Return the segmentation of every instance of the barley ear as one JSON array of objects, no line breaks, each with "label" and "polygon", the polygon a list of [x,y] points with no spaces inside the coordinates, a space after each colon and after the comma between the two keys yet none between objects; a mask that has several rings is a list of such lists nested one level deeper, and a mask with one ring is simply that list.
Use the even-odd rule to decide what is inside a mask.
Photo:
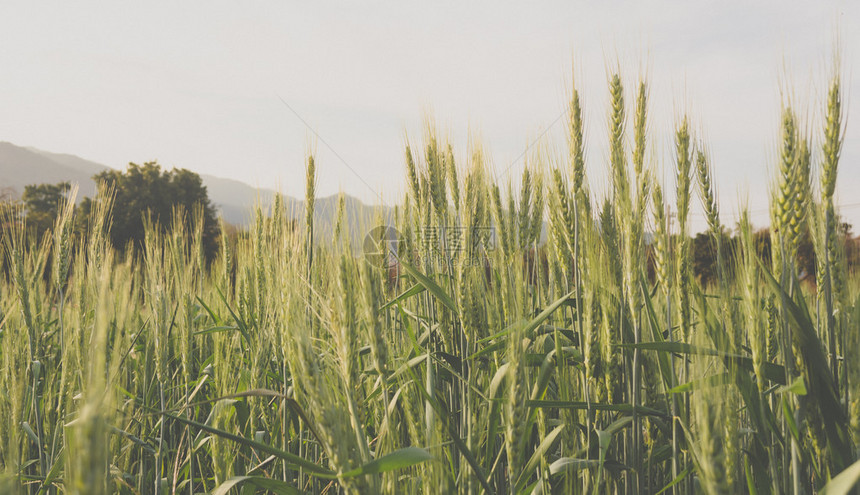
[{"label": "barley ear", "polygon": [[448,184],[454,204],[456,213],[459,215],[461,207],[460,189],[460,185],[452,147],[449,143],[444,156],[445,167],[447,174]]},{"label": "barley ear", "polygon": [[54,236],[54,266],[53,273],[55,286],[61,290],[65,285],[69,271],[72,246],[72,230],[74,226],[74,221],[73,217],[75,208],[75,201],[77,194],[77,186],[73,186],[69,191],[65,202],[62,206],[56,221],[53,232]]},{"label": "barley ear", "polygon": [[578,194],[583,186],[585,177],[584,143],[582,113],[579,92],[574,88],[570,106],[569,137],[569,147],[570,161],[572,173],[572,190],[574,195]]},{"label": "barley ear", "polygon": [[713,185],[711,181],[711,170],[705,153],[700,150],[697,154],[696,166],[701,198],[709,227],[714,235],[718,237],[721,235],[721,225],[719,217],[719,212],[715,197]]},{"label": "barley ear", "polygon": [[610,161],[612,172],[613,191],[617,201],[622,202],[626,201],[628,190],[628,183],[624,147],[625,112],[623,90],[619,74],[614,74],[610,82],[610,96],[611,104],[609,120],[610,154]]},{"label": "barley ear", "polygon": [[780,256],[774,256],[774,268],[780,267],[782,263],[782,253],[790,253],[794,244],[793,231],[790,227],[794,214],[794,186],[798,136],[797,135],[796,119],[791,107],[783,108],[782,125],[782,144],[776,189],[774,196],[772,214],[774,222],[773,231],[775,236],[774,253],[780,253]]},{"label": "barley ear", "polygon": [[690,137],[688,121],[686,115],[677,130],[675,136],[676,164],[677,169],[676,182],[676,196],[679,225],[682,235],[686,235],[688,231],[688,219],[690,203],[691,166],[692,160],[690,145]]},{"label": "barley ear", "polygon": [[532,177],[528,165],[523,172],[521,187],[521,193],[519,205],[519,248],[525,248],[529,241],[530,231],[530,210],[532,198]]},{"label": "barley ear", "polygon": [[662,188],[656,181],[652,190],[653,218],[655,227],[654,244],[655,268],[657,281],[664,291],[668,291],[669,277],[669,271],[668,267],[669,259],[668,246],[667,244],[669,239],[666,212],[663,196]]}]

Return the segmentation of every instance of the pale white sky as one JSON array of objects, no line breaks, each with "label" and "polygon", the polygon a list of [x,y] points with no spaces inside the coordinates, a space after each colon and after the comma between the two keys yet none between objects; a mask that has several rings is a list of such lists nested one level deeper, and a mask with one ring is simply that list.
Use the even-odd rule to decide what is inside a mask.
[{"label": "pale white sky", "polygon": [[[631,103],[634,83],[645,72],[651,84],[651,133],[654,163],[667,188],[672,188],[671,128],[684,110],[708,140],[725,223],[733,224],[738,203],[748,196],[758,224],[766,223],[766,193],[776,156],[781,88],[788,88],[820,142],[820,114],[836,36],[840,33],[849,122],[838,183],[845,214],[860,229],[860,140],[856,94],[860,83],[860,1],[681,2],[663,1],[549,2],[180,2],[4,2],[0,11],[0,139],[53,152],[70,153],[115,167],[157,159],[161,164],[241,180],[261,187],[280,187],[285,194],[303,197],[304,160],[310,143],[316,142],[320,196],[343,190],[368,202],[397,202],[403,190],[403,135],[420,145],[424,116],[432,112],[441,132],[450,136],[462,161],[470,131],[480,136],[497,172],[520,176],[523,150],[543,132],[560,150],[564,145],[564,112],[573,67],[585,101],[590,182],[599,190],[605,183],[607,71],[620,65]],[[302,119],[322,138],[318,141]]]}]

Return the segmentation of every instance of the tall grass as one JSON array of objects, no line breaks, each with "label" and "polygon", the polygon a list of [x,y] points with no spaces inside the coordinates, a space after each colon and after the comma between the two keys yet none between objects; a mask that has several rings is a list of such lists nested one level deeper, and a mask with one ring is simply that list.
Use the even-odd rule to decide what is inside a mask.
[{"label": "tall grass", "polygon": [[[588,189],[582,101],[576,87],[571,91],[568,154],[562,159],[543,146],[530,153],[519,186],[492,180],[486,151],[474,140],[461,158],[429,123],[420,146],[406,143],[407,194],[394,219],[400,236],[391,257],[362,258],[349,246],[366,231],[350,231],[342,196],[333,220],[335,243],[313,243],[316,161],[308,157],[304,223],[298,227],[278,197],[270,207],[258,206],[248,235],[231,241],[222,225],[222,247],[213,262],[204,259],[201,242],[200,212],[176,211],[172,229],[165,231],[147,221],[144,249],[115,252],[109,246],[111,191],[101,191],[85,238],[73,238],[73,198],[63,207],[53,232],[40,239],[29,237],[19,211],[6,211],[14,229],[5,237],[0,305],[0,489],[6,493],[252,493],[256,490],[327,493],[803,493],[853,484],[860,437],[860,365],[849,352],[860,343],[860,300],[841,251],[834,191],[844,130],[840,75],[832,77],[819,136],[807,135],[803,118],[786,106],[772,202],[772,264],[760,259],[747,213],[739,224],[739,249],[726,249],[717,195],[719,170],[687,115],[675,125],[674,159],[661,165],[650,150],[648,81],[638,80],[631,93],[620,73],[609,76],[609,193],[601,198]],[[689,221],[695,193],[700,197],[714,245],[718,274],[716,284],[704,287],[693,277]],[[818,263],[813,285],[799,282],[797,240],[807,229],[812,233]],[[656,181],[660,165],[675,178],[674,191]]]}]

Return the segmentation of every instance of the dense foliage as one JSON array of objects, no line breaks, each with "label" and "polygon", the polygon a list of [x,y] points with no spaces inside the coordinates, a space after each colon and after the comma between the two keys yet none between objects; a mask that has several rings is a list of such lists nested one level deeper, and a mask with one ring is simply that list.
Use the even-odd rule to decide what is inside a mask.
[{"label": "dense foliage", "polygon": [[[106,185],[116,194],[111,213],[113,218],[110,234],[114,247],[121,250],[130,243],[136,248],[141,248],[144,243],[144,223],[150,221],[160,226],[162,234],[174,219],[176,211],[184,211],[189,215],[196,209],[200,208],[199,219],[203,224],[201,233],[205,256],[212,258],[217,250],[218,223],[214,206],[210,202],[206,189],[199,175],[186,169],[163,170],[156,162],[148,162],[141,165],[130,163],[125,171],[109,170],[97,174],[94,179],[97,183]],[[91,207],[91,202],[85,199],[82,205],[84,216],[88,213]],[[185,219],[187,229],[191,225],[187,223],[191,217]],[[143,214],[148,212],[149,218]]]},{"label": "dense foliage", "polygon": [[[130,248],[132,253],[139,254],[144,240],[145,224],[152,223],[161,234],[165,233],[176,218],[175,213],[179,211],[185,212],[182,221],[186,230],[191,230],[191,217],[194,213],[202,224],[202,239],[205,255],[210,261],[214,256],[218,247],[219,228],[215,210],[200,176],[186,169],[163,170],[156,162],[148,162],[142,165],[130,163],[125,171],[108,170],[95,175],[93,179],[107,194],[114,195],[108,227],[113,247],[120,252]],[[69,181],[55,184],[36,184],[26,186],[20,201],[16,201],[13,190],[0,195],[0,205],[5,206],[9,215],[4,215],[0,225],[0,235],[9,228],[9,221],[22,221],[27,228],[27,236],[32,235],[37,243],[54,226],[60,214],[60,209],[73,193]],[[88,228],[87,224],[94,203],[92,198],[84,197],[76,208],[73,228],[75,235],[84,236]]]},{"label": "dense foliage", "polygon": [[43,234],[52,228],[71,188],[71,184],[67,181],[55,184],[36,184],[26,186],[21,198],[27,215],[27,224],[35,233],[37,238],[41,238]]}]

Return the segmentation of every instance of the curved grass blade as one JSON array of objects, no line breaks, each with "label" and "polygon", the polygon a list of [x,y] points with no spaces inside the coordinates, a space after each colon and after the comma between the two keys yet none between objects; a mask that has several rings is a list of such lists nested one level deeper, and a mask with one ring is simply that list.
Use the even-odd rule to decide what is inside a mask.
[{"label": "curved grass blade", "polygon": [[592,494],[597,494],[603,475],[606,459],[606,455],[608,451],[610,443],[614,434],[621,430],[632,423],[632,417],[625,417],[617,420],[611,424],[604,430],[596,430],[599,444],[599,458],[598,471]]},{"label": "curved grass blade", "polygon": [[860,460],[858,460],[828,482],[819,493],[821,495],[846,495],[857,485],[860,480]]},{"label": "curved grass blade", "polygon": [[685,479],[689,475],[693,468],[689,467],[683,471],[673,480],[669,484],[664,487],[658,492],[654,495],[659,495],[665,492]]},{"label": "curved grass blade", "polygon": [[499,390],[500,387],[507,377],[510,363],[506,362],[497,369],[490,383],[489,392],[489,410],[487,424],[487,436],[485,456],[485,460],[490,461],[493,457],[496,445],[495,441],[500,423],[501,407],[500,403]]},{"label": "curved grass blade", "polygon": [[295,487],[283,481],[267,478],[255,476],[237,476],[229,479],[217,487],[211,493],[211,495],[227,495],[231,489],[239,487],[243,485],[252,485],[256,488],[279,495],[294,495],[303,493]]},{"label": "curved grass blade", "polygon": [[65,448],[61,448],[45,478],[37,495],[42,495],[48,492],[53,485],[54,481],[59,479],[64,466],[65,456]]},{"label": "curved grass blade", "polygon": [[411,297],[421,293],[427,289],[421,284],[416,282],[416,284],[380,307],[379,306],[379,311],[382,311],[403,301]]},{"label": "curved grass blade", "polygon": [[534,471],[543,456],[549,451],[551,451],[559,440],[559,436],[567,425],[561,424],[555,428],[544,438],[530,458],[523,469],[515,485],[514,492],[519,493],[529,477]]},{"label": "curved grass blade", "polygon": [[414,447],[406,447],[378,458],[356,469],[346,472],[341,476],[350,478],[365,475],[382,473],[413,466],[426,461],[432,459],[432,455],[425,449]]},{"label": "curved grass blade", "polygon": [[728,384],[732,383],[732,377],[729,371],[721,374],[711,375],[682,384],[667,390],[667,393],[671,394],[691,392],[692,391],[704,387],[709,388]]},{"label": "curved grass blade", "polygon": [[407,263],[401,260],[400,263],[413,278],[422,286],[432,294],[444,305],[456,314],[458,311],[457,306],[449,294],[446,293],[445,290],[429,277]]},{"label": "curved grass blade", "polygon": [[562,457],[553,462],[550,466],[550,471],[551,475],[556,475],[564,472],[568,470],[573,470],[577,471],[599,466],[599,460],[593,459],[585,459],[566,457]]},{"label": "curved grass blade", "polygon": [[[514,330],[522,327],[522,331],[525,336],[529,337],[533,331],[539,327],[548,317],[564,304],[571,300],[575,291],[571,291],[555,301],[544,309],[543,311],[534,318],[523,325],[523,319],[509,326],[503,330],[493,335],[478,340],[478,343],[484,343],[505,336]],[[473,358],[480,354],[480,350],[479,353],[473,354]]]},{"label": "curved grass blade", "polygon": [[185,418],[166,412],[161,412],[162,415],[180,423],[191,426],[251,448],[273,455],[281,459],[289,466],[295,468],[300,467],[310,474],[319,477],[327,479],[334,479],[337,477],[336,473],[322,466],[290,453],[263,443],[252,440]]},{"label": "curved grass blade", "polygon": [[823,417],[822,421],[828,441],[828,449],[831,453],[832,463],[835,472],[843,470],[852,457],[847,428],[847,421],[844,415],[839,396],[820,341],[802,295],[797,294],[793,299],[759,260],[766,280],[773,293],[780,298],[781,302],[794,324],[794,336],[801,351],[805,365],[803,372],[810,398],[819,404]]},{"label": "curved grass blade", "polygon": [[[617,344],[618,347],[627,348],[637,348],[643,350],[652,350],[660,352],[667,352],[680,354],[705,355],[725,358],[752,373],[753,367],[752,358],[747,356],[740,355],[680,342],[672,342],[664,341],[662,342],[649,342],[622,344]],[[766,378],[781,385],[785,385],[785,374],[783,366],[772,363],[764,363],[763,366]]]},{"label": "curved grass blade", "polygon": [[[643,294],[644,306],[651,331],[653,342],[660,343],[664,342],[660,324],[653,306],[652,297],[648,292],[646,282],[648,278],[643,276],[640,280],[640,288]],[[666,353],[659,353],[657,358],[664,384],[667,389],[673,386],[675,382],[673,374],[674,374],[669,357]]]}]

